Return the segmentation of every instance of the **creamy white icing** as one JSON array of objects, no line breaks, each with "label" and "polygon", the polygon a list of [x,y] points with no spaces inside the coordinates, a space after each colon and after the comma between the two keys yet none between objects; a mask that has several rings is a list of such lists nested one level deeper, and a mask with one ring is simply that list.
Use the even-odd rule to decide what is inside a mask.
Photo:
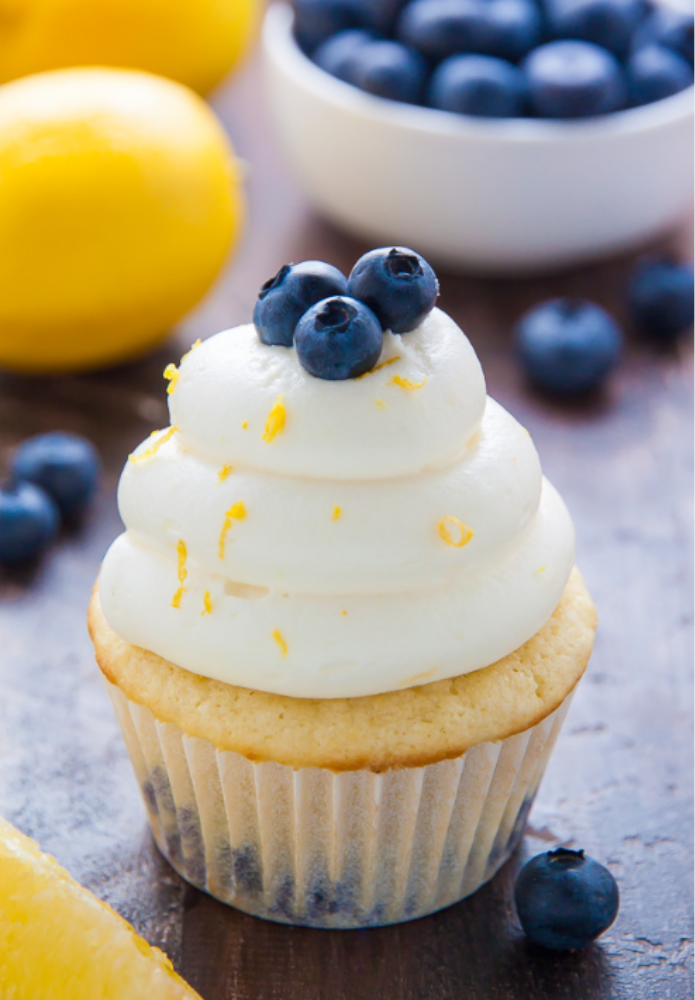
[{"label": "creamy white icing", "polygon": [[108,551],[99,581],[107,622],[124,640],[151,650],[193,672],[241,686],[297,697],[360,697],[479,670],[519,647],[547,621],[559,600],[574,562],[574,534],[569,514],[557,493],[543,477],[530,435],[486,393],[482,371],[470,343],[449,317],[435,309],[417,330],[402,336],[386,333],[379,367],[357,380],[330,382],[311,377],[300,365],[293,349],[263,346],[251,325],[216,335],[185,357],[170,384],[171,428],[143,443],[126,465],[119,488],[119,507],[127,530]]}]

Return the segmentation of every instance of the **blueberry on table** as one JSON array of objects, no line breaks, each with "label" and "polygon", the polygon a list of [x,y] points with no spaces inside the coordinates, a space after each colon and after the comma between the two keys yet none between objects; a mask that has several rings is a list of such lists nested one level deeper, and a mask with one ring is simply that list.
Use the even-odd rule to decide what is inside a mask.
[{"label": "blueberry on table", "polygon": [[364,0],[294,0],[294,32],[298,43],[305,52],[311,53],[322,43],[337,33],[348,29],[368,26],[368,7]]},{"label": "blueberry on table", "polygon": [[522,868],[515,885],[515,903],[522,927],[529,940],[548,949],[559,950],[573,950],[585,947],[611,926],[617,915],[619,907],[619,891],[614,877],[604,866],[585,856],[583,851],[575,851],[561,848],[535,857]]},{"label": "blueberry on table", "polygon": [[644,11],[642,0],[549,0],[547,5],[548,23],[551,35],[556,38],[584,40],[601,46],[621,58],[629,51],[633,35],[643,17]]},{"label": "blueberry on table", "polygon": [[523,64],[527,76],[531,106],[537,116],[558,119],[569,119],[607,114],[625,106],[626,86],[621,67],[616,58],[604,49],[586,41],[553,41],[537,48],[526,57]]},{"label": "blueberry on table", "polygon": [[587,391],[599,385],[616,366],[622,353],[623,335],[617,323],[598,305],[584,300],[556,299],[544,303],[527,312],[517,323],[515,334],[517,352],[527,374],[534,383],[552,392],[574,394]]},{"label": "blueberry on table", "polygon": [[625,70],[628,90],[628,103],[632,106],[645,105],[665,98],[685,89],[693,84],[693,69],[687,61],[673,51],[663,46],[652,44],[637,49],[628,60]]},{"label": "blueberry on table", "polygon": [[647,260],[637,267],[629,284],[628,297],[630,311],[633,322],[642,333],[655,339],[667,343],[672,341],[692,326],[694,309],[694,278],[692,265],[678,264],[663,260]]},{"label": "blueberry on table", "polygon": [[34,483],[50,495],[57,505],[62,516],[68,520],[78,518],[91,500],[98,484],[100,465],[97,451],[91,442],[78,435],[64,432],[52,432],[28,439],[18,447],[11,462],[10,471],[13,479]]},{"label": "blueberry on table", "polygon": [[32,483],[18,481],[0,488],[0,565],[11,566],[35,560],[46,551],[56,536],[60,521],[59,511],[54,501],[44,490]]},{"label": "blueberry on table", "polygon": [[373,34],[363,29],[351,29],[340,32],[320,45],[313,54],[313,61],[322,69],[337,78],[349,83],[354,83],[354,58],[359,49],[374,38]]},{"label": "blueberry on table", "polygon": [[694,18],[692,12],[679,10],[661,3],[640,26],[636,33],[633,47],[638,48],[647,44],[658,44],[670,49],[685,59],[692,65],[694,60]]},{"label": "blueberry on table", "polygon": [[354,266],[348,280],[348,293],[368,306],[377,317],[384,329],[397,333],[406,333],[416,328],[429,312],[433,309],[439,294],[439,284],[434,271],[424,258],[410,249],[399,247],[374,249],[361,257]]},{"label": "blueberry on table", "polygon": [[362,46],[355,52],[351,62],[351,82],[361,89],[375,96],[405,103],[417,104],[422,101],[427,74],[427,64],[421,55],[413,49],[391,40],[377,40]]},{"label": "blueberry on table", "polygon": [[371,370],[376,363],[382,350],[383,336],[381,327],[377,318],[369,308],[362,303],[346,296],[335,296],[318,303],[306,312],[297,325],[295,336],[295,344],[300,363],[310,374],[318,378],[335,381],[355,378]]},{"label": "blueberry on table", "polygon": [[483,43],[485,53],[513,61],[520,59],[540,43],[542,32],[542,20],[539,5],[533,0],[488,0],[487,9],[487,26],[486,37]]},{"label": "blueberry on table", "polygon": [[312,305],[330,296],[346,294],[347,288],[347,279],[336,267],[320,261],[306,261],[301,263],[284,265],[273,278],[263,283],[254,311],[253,318],[260,340],[267,345],[292,347],[295,328],[300,318]]},{"label": "blueberry on table", "polygon": [[443,61],[434,72],[430,80],[427,103],[434,108],[467,115],[490,117],[513,117],[522,115],[525,108],[527,91],[525,74],[517,67],[507,61],[490,56],[472,55],[458,55]]},{"label": "blueberry on table", "polygon": [[486,52],[489,29],[489,21],[486,5],[489,0],[415,0],[405,7],[396,25],[396,37],[405,44],[412,46],[428,59],[437,61],[462,52]]}]

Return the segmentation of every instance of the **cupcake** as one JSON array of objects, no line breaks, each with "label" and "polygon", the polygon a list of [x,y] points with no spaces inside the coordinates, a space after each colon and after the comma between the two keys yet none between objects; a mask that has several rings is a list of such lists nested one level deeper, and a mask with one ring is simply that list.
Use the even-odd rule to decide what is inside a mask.
[{"label": "cupcake", "polygon": [[470,343],[452,319],[435,307],[438,285],[430,266],[413,251],[388,247],[362,257],[348,279],[318,261],[286,266],[262,288],[253,323],[211,337],[166,371],[171,422],[132,453],[121,478],[118,503],[126,528],[105,557],[89,609],[89,629],[160,850],[187,881],[243,911],[278,921],[331,929],[379,925],[421,917],[466,897],[494,875],[516,847],[547,761],[594,642],[595,610],[574,562],[574,532],[566,506],[542,472],[529,433],[486,393],[482,370]]}]

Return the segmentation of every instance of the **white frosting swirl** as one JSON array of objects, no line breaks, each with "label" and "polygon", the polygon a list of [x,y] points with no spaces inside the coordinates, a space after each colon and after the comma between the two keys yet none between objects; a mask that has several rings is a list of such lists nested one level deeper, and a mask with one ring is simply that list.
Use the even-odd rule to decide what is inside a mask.
[{"label": "white frosting swirl", "polygon": [[563,501],[542,476],[538,457],[527,432],[485,393],[483,373],[470,343],[449,317],[435,309],[417,330],[402,336],[386,333],[379,367],[359,379],[333,383],[310,377],[299,364],[294,349],[261,345],[253,325],[220,333],[186,356],[172,382],[170,405],[172,428],[145,442],[126,465],[119,489],[119,507],[127,529],[107,553],[99,589],[107,621],[124,640],[151,650],[193,672],[241,686],[297,697],[360,697],[481,669],[519,647],[548,620],[559,600],[574,561],[574,531]]}]

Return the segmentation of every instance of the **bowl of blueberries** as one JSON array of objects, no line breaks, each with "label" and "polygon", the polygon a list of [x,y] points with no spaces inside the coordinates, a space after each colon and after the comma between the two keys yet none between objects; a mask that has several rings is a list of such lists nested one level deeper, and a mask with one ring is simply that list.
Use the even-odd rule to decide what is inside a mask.
[{"label": "bowl of blueberries", "polygon": [[294,6],[275,2],[267,12],[263,35],[265,73],[272,114],[289,162],[312,205],[332,221],[366,240],[416,245],[437,263],[491,273],[522,273],[560,268],[644,243],[676,223],[692,201],[693,143],[693,14],[661,0],[294,0]]}]

